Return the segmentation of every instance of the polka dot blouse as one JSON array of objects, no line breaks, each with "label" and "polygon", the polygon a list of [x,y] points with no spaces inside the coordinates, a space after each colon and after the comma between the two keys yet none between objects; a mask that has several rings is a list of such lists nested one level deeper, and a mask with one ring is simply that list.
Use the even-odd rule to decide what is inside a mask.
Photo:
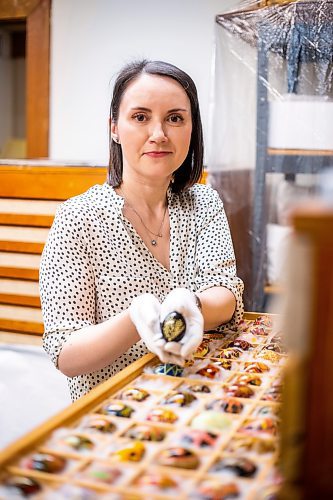
[{"label": "polka dot blouse", "polygon": [[[56,366],[63,345],[75,331],[87,326],[103,322],[129,307],[133,298],[147,292],[153,293],[161,302],[174,287],[183,287],[199,292],[214,286],[224,286],[233,292],[237,301],[236,311],[230,323],[220,326],[220,331],[234,327],[242,317],[243,310],[242,301],[243,283],[236,275],[235,258],[228,224],[222,202],[217,192],[207,186],[197,184],[182,194],[174,194],[168,191],[168,204],[170,223],[170,271],[157,261],[145,245],[129,221],[123,216],[122,209],[124,201],[107,183],[103,185],[95,185],[86,192],[67,201],[59,206],[43,252],[40,271],[40,289],[45,330],[43,338],[44,347]],[[98,371],[68,378],[72,399],[77,399],[101,382],[112,376],[148,351],[143,342],[139,341],[113,363]]]}]

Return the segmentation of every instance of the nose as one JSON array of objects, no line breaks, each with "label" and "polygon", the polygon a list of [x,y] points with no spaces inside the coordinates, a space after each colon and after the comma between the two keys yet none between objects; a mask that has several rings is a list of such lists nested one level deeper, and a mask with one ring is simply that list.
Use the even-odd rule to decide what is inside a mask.
[{"label": "nose", "polygon": [[152,123],[151,127],[149,140],[150,142],[161,143],[165,142],[168,140],[162,123],[159,121],[157,121]]}]

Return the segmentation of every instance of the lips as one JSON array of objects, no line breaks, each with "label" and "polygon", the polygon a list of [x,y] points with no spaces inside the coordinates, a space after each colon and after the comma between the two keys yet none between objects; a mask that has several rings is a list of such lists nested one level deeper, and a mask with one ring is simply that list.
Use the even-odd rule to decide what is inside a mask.
[{"label": "lips", "polygon": [[152,158],[162,158],[170,154],[171,154],[171,152],[165,151],[150,151],[143,154]]}]

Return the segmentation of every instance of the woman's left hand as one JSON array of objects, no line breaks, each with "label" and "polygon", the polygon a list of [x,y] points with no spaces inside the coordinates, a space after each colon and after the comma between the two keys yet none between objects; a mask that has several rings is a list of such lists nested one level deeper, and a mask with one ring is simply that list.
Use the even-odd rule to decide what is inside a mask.
[{"label": "woman's left hand", "polygon": [[167,342],[162,349],[184,359],[189,358],[191,354],[195,351],[202,341],[203,335],[204,318],[197,304],[197,301],[194,293],[186,288],[176,288],[169,293],[161,305],[160,314],[160,318],[161,324],[167,315],[175,311],[179,313],[184,317],[186,325],[185,336],[178,342]]}]

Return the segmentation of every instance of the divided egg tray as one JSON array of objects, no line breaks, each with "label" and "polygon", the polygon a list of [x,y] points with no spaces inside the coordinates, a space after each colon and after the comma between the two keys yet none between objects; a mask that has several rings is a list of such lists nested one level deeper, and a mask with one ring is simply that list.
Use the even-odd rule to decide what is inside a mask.
[{"label": "divided egg tray", "polygon": [[33,499],[130,499],[222,499],[226,498],[259,499],[271,498],[281,481],[277,467],[279,448],[278,436],[279,432],[283,366],[287,356],[280,336],[275,330],[270,316],[247,313],[237,332],[223,334],[207,334],[192,361],[187,362],[182,371],[173,366],[160,365],[156,357],[148,355],[136,362],[49,421],[8,448],[1,460],[3,464],[0,480],[0,499],[28,498]]}]

